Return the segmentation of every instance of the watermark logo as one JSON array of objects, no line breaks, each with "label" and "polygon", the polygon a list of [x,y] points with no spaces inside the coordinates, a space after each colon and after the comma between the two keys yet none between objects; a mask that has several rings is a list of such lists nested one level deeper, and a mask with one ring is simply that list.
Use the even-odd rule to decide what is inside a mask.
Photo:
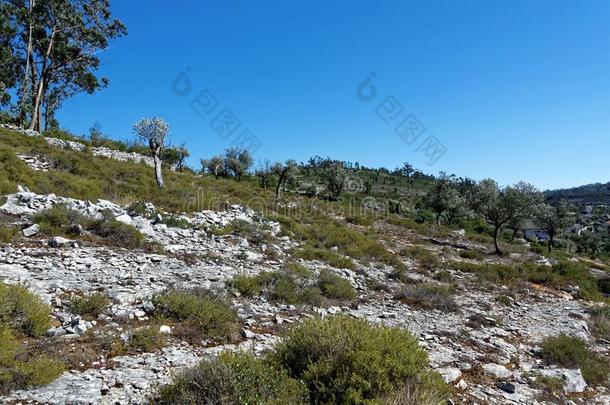
[{"label": "watermark logo", "polygon": [[[415,151],[423,154],[427,159],[427,164],[432,166],[438,162],[446,153],[447,149],[437,137],[433,135],[423,136],[426,132],[426,127],[417,118],[414,114],[410,113],[404,114],[405,109],[402,103],[397,99],[395,95],[387,95],[374,109],[376,114],[386,125],[392,125],[396,134],[409,146],[416,146]],[[359,84],[356,89],[356,95],[359,100],[364,103],[370,103],[377,99],[378,94],[378,90],[374,82],[376,74],[372,73]]]},{"label": "watermark logo", "polygon": [[192,96],[194,87],[189,75],[191,69],[187,68],[175,76],[171,84],[171,89],[174,95],[178,97],[190,97],[189,105],[192,110],[204,120],[209,121],[209,126],[220,138],[230,141],[231,146],[238,147],[247,150],[252,154],[262,147],[262,143],[249,128],[242,128],[242,121],[227,107],[221,108],[217,97],[208,89],[203,89]]}]

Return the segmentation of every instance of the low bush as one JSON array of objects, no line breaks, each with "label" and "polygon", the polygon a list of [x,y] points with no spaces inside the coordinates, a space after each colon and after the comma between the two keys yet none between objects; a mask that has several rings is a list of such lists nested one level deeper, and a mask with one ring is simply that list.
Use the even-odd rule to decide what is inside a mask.
[{"label": "low bush", "polygon": [[231,334],[237,331],[238,325],[237,314],[227,301],[210,291],[201,289],[180,290],[174,289],[155,295],[152,301],[155,306],[157,317],[164,318],[177,322],[185,323],[207,338],[229,338]]},{"label": "low bush", "polygon": [[566,367],[573,368],[580,368],[584,379],[588,384],[595,385],[603,385],[607,383],[610,366],[605,358],[589,349],[584,341],[578,338],[569,336],[565,334],[547,338],[542,344],[542,357],[549,365],[556,364]]},{"label": "low bush", "polygon": [[6,225],[0,224],[0,243],[9,243],[14,242],[17,238],[19,234],[19,229],[15,227]]},{"label": "low bush", "polygon": [[223,353],[218,358],[211,360],[204,360],[194,367],[188,369],[179,374],[173,383],[162,388],[155,403],[164,404],[293,404],[305,404],[307,396],[306,388],[298,381],[289,377],[286,372],[274,366],[264,359],[259,359],[248,353],[239,353],[235,354]]},{"label": "low bush", "polygon": [[13,330],[21,332],[29,336],[36,337],[40,336],[46,332],[50,327],[50,320],[51,308],[43,302],[40,298],[29,291],[26,287],[19,285],[8,285],[0,284],[0,325],[9,325]]},{"label": "low bush", "polygon": [[331,299],[342,300],[354,300],[357,296],[356,292],[348,280],[345,279],[326,270],[321,270],[317,284],[323,296]]},{"label": "low bush", "polygon": [[64,371],[64,367],[62,363],[46,356],[33,357],[25,356],[18,342],[9,328],[5,325],[0,325],[0,394],[6,394],[13,390],[48,384],[58,377]]},{"label": "low bush", "polygon": [[152,352],[161,348],[164,346],[165,342],[164,338],[157,328],[151,327],[142,327],[131,332],[131,333],[127,342],[127,349],[139,352]]},{"label": "low bush", "polygon": [[424,248],[417,246],[408,246],[401,251],[400,254],[409,258],[417,261],[420,267],[421,268],[427,270],[434,270],[443,267],[443,263],[439,260],[436,253]]},{"label": "low bush", "polygon": [[144,247],[145,243],[144,235],[140,232],[135,227],[113,219],[105,219],[93,222],[90,228],[90,230],[99,236],[105,239],[109,244],[130,249],[139,249]]},{"label": "low bush", "polygon": [[250,297],[262,295],[272,301],[296,305],[307,304],[315,306],[319,306],[324,303],[324,299],[342,301],[354,300],[358,296],[350,283],[345,279],[326,270],[322,270],[317,279],[311,271],[297,264],[290,264],[281,270],[273,272],[262,272],[255,276],[238,275],[228,282],[229,286],[233,287],[243,295]]},{"label": "low bush", "polygon": [[482,252],[470,250],[462,250],[464,251],[460,251],[459,255],[461,258],[473,260],[483,260],[485,256]]},{"label": "low bush", "polygon": [[85,297],[77,296],[71,297],[68,301],[68,306],[73,313],[83,316],[88,316],[96,319],[107,307],[110,303],[110,301],[106,294],[99,292],[95,292]]},{"label": "low bush", "polygon": [[50,236],[67,233],[67,229],[72,225],[80,225],[84,228],[88,227],[91,221],[91,220],[77,211],[68,208],[62,204],[57,204],[49,208],[41,211],[32,217],[33,222],[39,225],[41,232]]},{"label": "low bush", "polygon": [[362,216],[350,216],[346,217],[346,222],[357,225],[364,226],[372,226],[374,223],[374,219],[370,217]]},{"label": "low bush", "polygon": [[424,309],[436,309],[446,311],[455,311],[459,308],[453,297],[454,292],[452,288],[446,286],[434,284],[421,284],[413,286],[408,286],[395,293],[394,298],[397,299],[406,304]]},{"label": "low bush", "polygon": [[317,248],[310,245],[305,245],[304,247],[295,251],[293,256],[307,260],[316,260],[324,262],[335,268],[355,269],[355,264],[350,258],[339,255],[327,249]]},{"label": "low bush", "polygon": [[311,403],[333,403],[350,404],[377,403],[401,388],[405,384],[417,384],[424,379],[434,379],[434,391],[447,392],[445,384],[427,370],[428,360],[426,352],[419,346],[417,338],[406,331],[373,325],[361,320],[342,317],[331,317],[323,320],[312,319],[291,330],[283,341],[276,346],[276,351],[272,356],[279,365],[288,370],[290,376],[304,382],[309,391],[309,399]]},{"label": "low bush", "polygon": [[606,305],[598,307],[594,307],[589,310],[590,318],[588,322],[591,333],[598,338],[606,340],[610,340],[610,306]]}]

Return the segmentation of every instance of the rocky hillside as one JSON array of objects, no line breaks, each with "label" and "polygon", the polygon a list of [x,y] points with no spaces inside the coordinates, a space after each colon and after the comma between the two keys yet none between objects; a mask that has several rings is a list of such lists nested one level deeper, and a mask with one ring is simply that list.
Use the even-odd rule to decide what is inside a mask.
[{"label": "rocky hillside", "polygon": [[[64,404],[173,402],[166,396],[179,373],[223,352],[248,351],[259,357],[268,356],[282,343],[297,338],[290,332],[313,319],[358,319],[410,333],[428,356],[421,372],[437,373],[445,380],[438,396],[361,390],[365,398],[394,403],[433,403],[444,402],[489,404],[610,403],[608,385],[610,338],[610,313],[605,305],[608,288],[606,263],[565,254],[545,255],[524,240],[505,241],[506,256],[493,256],[490,235],[416,221],[390,214],[360,213],[348,216],[338,203],[287,195],[280,203],[252,183],[168,173],[168,191],[156,192],[147,164],[116,160],[111,163],[88,150],[65,151],[8,131],[0,139],[0,169],[4,175],[5,196],[0,201],[0,293],[2,333],[12,334],[0,344],[0,390],[3,402]],[[304,398],[320,398],[321,393],[308,385]],[[52,163],[45,168],[17,154]],[[289,370],[290,377],[307,382],[307,377]],[[101,172],[111,164],[115,175]]]}]

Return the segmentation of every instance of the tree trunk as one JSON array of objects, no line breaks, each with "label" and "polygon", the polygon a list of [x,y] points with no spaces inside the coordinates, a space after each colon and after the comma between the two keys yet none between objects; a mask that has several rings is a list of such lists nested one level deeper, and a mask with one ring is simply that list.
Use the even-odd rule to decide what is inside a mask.
[{"label": "tree trunk", "polygon": [[493,236],[494,240],[495,254],[500,255],[502,252],[499,246],[498,238],[499,234],[500,227],[495,225],[494,232]]},{"label": "tree trunk", "polygon": [[510,242],[514,242],[515,239],[518,232],[518,229],[513,229],[513,234],[512,234]]},{"label": "tree trunk", "polygon": [[164,182],[162,174],[162,162],[160,158],[158,153],[153,153],[154,166],[155,172],[156,181],[159,188],[164,188]]},{"label": "tree trunk", "polygon": [[554,245],[554,237],[553,235],[549,235],[550,237],[548,244],[548,252],[551,253]]},{"label": "tree trunk", "polygon": [[32,17],[33,9],[35,4],[35,0],[29,0],[28,13],[28,41],[26,59],[26,64],[24,72],[24,79],[22,88],[21,97],[19,121],[20,126],[23,126],[25,122],[26,114],[25,106],[27,102],[28,80],[29,75],[33,44],[33,24]]},{"label": "tree trunk", "polygon": [[436,217],[436,221],[437,225],[440,225],[440,219],[442,215],[442,212],[438,212],[440,213],[437,213]]},{"label": "tree trunk", "polygon": [[40,124],[39,121],[40,109],[42,100],[44,93],[44,88],[46,72],[49,58],[53,47],[55,34],[55,27],[53,27],[50,38],[49,43],[43,64],[41,70],[41,74],[40,74],[38,91],[34,103],[34,108],[32,114],[32,119],[30,124],[29,129],[34,130]]}]

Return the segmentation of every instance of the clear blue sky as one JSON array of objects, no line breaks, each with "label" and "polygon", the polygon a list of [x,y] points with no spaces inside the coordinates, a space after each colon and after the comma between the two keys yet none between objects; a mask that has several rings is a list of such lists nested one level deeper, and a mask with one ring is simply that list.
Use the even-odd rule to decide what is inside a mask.
[{"label": "clear blue sky", "polygon": [[[139,117],[159,115],[171,123],[173,144],[186,142],[193,155],[190,164],[197,168],[199,158],[218,153],[230,145],[233,138],[223,139],[211,129],[210,122],[222,108],[229,108],[241,122],[240,129],[250,129],[263,145],[254,153],[256,158],[305,160],[317,154],[374,166],[396,167],[407,161],[429,173],[447,172],[477,178],[492,177],[505,184],[524,179],[544,189],[610,181],[610,1],[604,0],[575,1],[559,0],[448,0],[416,1],[331,0],[285,1],[207,0],[203,1],[113,0],[114,14],[126,23],[130,35],[113,43],[102,56],[104,73],[111,79],[110,87],[92,96],[80,96],[67,102],[58,115],[63,126],[82,135],[97,121],[114,138],[131,139],[131,126]],[[419,142],[432,133],[448,151],[431,167],[417,145],[408,145],[393,131],[397,123],[410,112],[427,128]],[[219,101],[212,117],[203,118],[190,108],[189,101],[206,88]],[[388,125],[375,112],[376,106],[391,94],[404,108],[404,113]],[[356,87],[374,71],[377,98],[367,104],[356,97]],[[188,66],[192,89],[190,94],[181,98],[172,92],[172,80]]]}]

